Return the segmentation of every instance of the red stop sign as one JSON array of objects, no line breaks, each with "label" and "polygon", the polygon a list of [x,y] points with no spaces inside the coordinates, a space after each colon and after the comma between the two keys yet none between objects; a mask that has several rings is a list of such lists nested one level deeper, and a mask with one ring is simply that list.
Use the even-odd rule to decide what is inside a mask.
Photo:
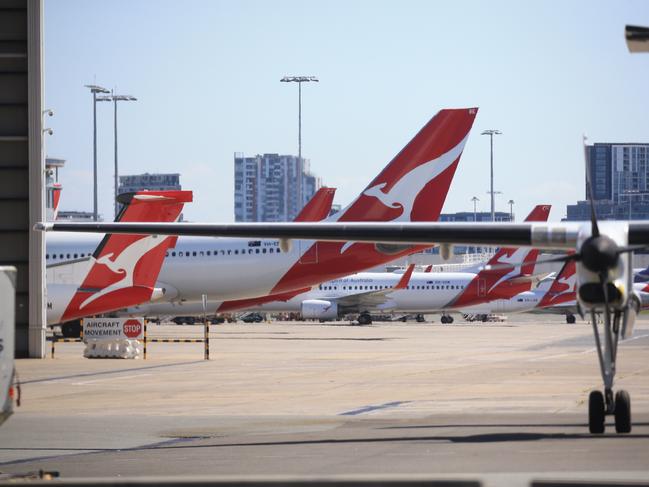
[{"label": "red stop sign", "polygon": [[123,326],[124,334],[129,338],[133,338],[138,337],[141,333],[142,329],[142,325],[139,320],[135,319],[130,319],[125,321]]}]

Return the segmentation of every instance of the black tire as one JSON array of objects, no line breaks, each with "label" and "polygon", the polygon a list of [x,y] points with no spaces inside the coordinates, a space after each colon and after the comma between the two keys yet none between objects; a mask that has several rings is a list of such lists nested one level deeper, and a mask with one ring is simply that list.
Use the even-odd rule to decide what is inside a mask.
[{"label": "black tire", "polygon": [[484,323],[488,321],[488,315],[485,314],[481,316],[481,321]]},{"label": "black tire", "polygon": [[78,320],[73,322],[69,322],[61,324],[61,332],[64,338],[81,338],[81,324]]},{"label": "black tire", "polygon": [[615,419],[615,428],[617,433],[631,433],[631,401],[628,392],[624,390],[619,390],[615,396],[615,409],[614,413]]},{"label": "black tire", "polygon": [[454,322],[454,318],[451,316],[447,316],[447,324],[448,322],[450,324]]},{"label": "black tire", "polygon": [[447,322],[447,317],[444,315],[442,315],[440,320],[442,324],[446,324]]},{"label": "black tire", "polygon": [[590,392],[589,399],[589,431],[593,434],[602,434],[605,430],[605,407],[604,396],[601,391],[596,390]]},{"label": "black tire", "polygon": [[416,322],[421,323],[425,322],[425,318],[423,314],[417,314],[416,317]]},{"label": "black tire", "polygon": [[576,317],[573,315],[571,314],[566,316],[566,323],[571,324],[575,324],[576,322]]},{"label": "black tire", "polygon": [[370,315],[368,314],[361,314],[360,316],[359,314],[358,321],[359,325],[369,325],[372,323],[372,319]]}]

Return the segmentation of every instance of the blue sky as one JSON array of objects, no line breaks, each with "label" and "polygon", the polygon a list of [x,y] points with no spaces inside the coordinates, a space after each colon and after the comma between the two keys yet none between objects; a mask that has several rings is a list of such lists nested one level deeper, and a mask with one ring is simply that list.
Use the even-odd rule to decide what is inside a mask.
[{"label": "blue sky", "polygon": [[[317,75],[322,82],[303,86],[303,155],[326,185],[337,187],[336,203],[347,204],[440,108],[478,106],[480,111],[443,210],[470,211],[472,195],[480,197],[479,210],[489,211],[489,140],[479,132],[492,127],[503,131],[495,143],[497,210],[508,211],[507,201],[513,198],[519,220],[537,203],[553,203],[552,220],[565,216],[565,205],[583,197],[583,132],[593,141],[649,142],[647,130],[649,55],[629,55],[624,42],[624,24],[649,25],[649,2],[643,1],[398,1],[114,1],[45,0],[45,104],[56,112],[46,123],[56,131],[46,141],[48,155],[68,160],[61,174],[63,209],[92,210],[92,102],[85,84],[96,83],[139,98],[137,102],[119,105],[119,154],[121,173],[180,172],[183,188],[194,190],[194,202],[186,207],[185,216],[194,221],[233,221],[233,153],[297,153],[297,86],[278,82],[283,75]],[[99,212],[112,219],[113,167],[112,104],[98,104],[99,164]]]}]

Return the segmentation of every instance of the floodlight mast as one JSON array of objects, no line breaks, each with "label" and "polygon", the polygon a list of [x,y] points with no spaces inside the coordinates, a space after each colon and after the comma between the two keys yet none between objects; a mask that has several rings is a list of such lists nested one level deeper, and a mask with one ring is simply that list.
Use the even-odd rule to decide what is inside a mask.
[{"label": "floodlight mast", "polygon": [[494,183],[493,160],[493,136],[503,134],[499,130],[493,129],[490,129],[482,131],[481,135],[490,135],[490,184],[491,206],[491,221],[494,222],[495,220],[495,202]]},{"label": "floodlight mast", "polygon": [[301,152],[302,147],[301,130],[301,84],[305,82],[319,82],[318,78],[314,76],[284,76],[279,82],[294,82],[298,83],[298,176],[297,180],[298,188],[298,198],[299,196],[298,208],[301,209],[304,203],[304,198],[302,189],[303,167]]},{"label": "floodlight mast", "polygon": [[90,85],[85,85],[85,87],[89,88],[93,96],[93,220],[98,222],[98,209],[97,186],[97,124],[96,113],[97,93],[110,93],[110,90],[97,85],[92,84]]},{"label": "floodlight mast", "polygon": [[114,105],[114,215],[116,219],[119,212],[119,204],[117,200],[118,192],[118,179],[119,175],[118,166],[118,140],[117,117],[117,101],[137,101],[137,98],[130,95],[115,95],[113,90],[110,95],[108,96],[98,97],[98,101],[112,101]]}]

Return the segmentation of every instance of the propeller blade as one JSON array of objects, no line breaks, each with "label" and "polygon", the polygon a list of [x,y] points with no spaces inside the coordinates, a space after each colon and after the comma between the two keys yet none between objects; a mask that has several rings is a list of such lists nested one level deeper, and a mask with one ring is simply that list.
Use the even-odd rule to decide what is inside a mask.
[{"label": "propeller blade", "polygon": [[586,197],[589,202],[591,213],[591,234],[594,238],[600,235],[597,221],[597,217],[594,203],[593,198],[592,190],[592,186],[590,178],[590,167],[587,149],[586,141],[586,137],[584,135],[584,158],[586,173]]},{"label": "propeller blade", "polygon": [[624,253],[630,252],[641,251],[649,250],[649,246],[645,245],[630,245],[628,246],[618,247],[617,251],[618,255]]}]

